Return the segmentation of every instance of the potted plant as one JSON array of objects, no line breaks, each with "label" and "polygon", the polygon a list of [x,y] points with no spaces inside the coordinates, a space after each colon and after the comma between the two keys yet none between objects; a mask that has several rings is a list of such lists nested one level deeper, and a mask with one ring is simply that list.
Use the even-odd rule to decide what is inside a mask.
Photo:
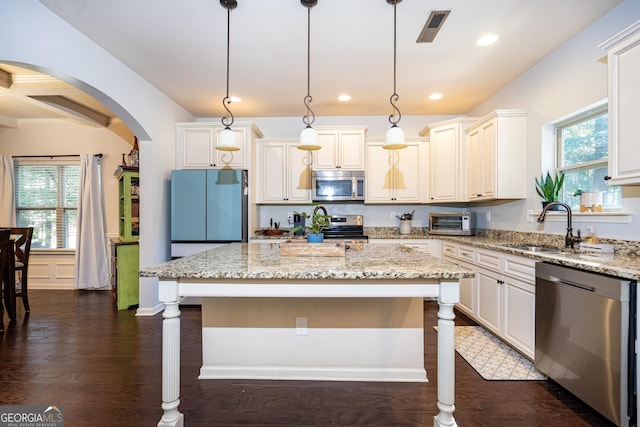
[{"label": "potted plant", "polygon": [[[305,212],[297,212],[297,214],[302,216],[306,219],[311,218],[310,225],[306,226],[307,236],[307,241],[310,243],[321,243],[323,240],[323,230],[329,225],[330,221],[329,222],[330,217],[324,207],[314,204],[316,207],[311,215]],[[299,225],[292,229],[292,234],[306,227]],[[318,212],[322,210],[322,214]]]},{"label": "potted plant", "polygon": [[543,208],[550,202],[558,201],[560,192],[564,183],[565,174],[556,172],[554,176],[551,176],[550,172],[547,172],[546,177],[542,173],[539,179],[535,177],[535,185],[537,194],[543,199],[542,202]]}]

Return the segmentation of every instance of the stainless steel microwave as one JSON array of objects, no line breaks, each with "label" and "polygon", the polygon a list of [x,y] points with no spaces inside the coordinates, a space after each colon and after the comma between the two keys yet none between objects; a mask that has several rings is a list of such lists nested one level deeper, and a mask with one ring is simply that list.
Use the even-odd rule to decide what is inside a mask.
[{"label": "stainless steel microwave", "polygon": [[433,212],[429,214],[429,234],[450,235],[474,235],[474,220],[473,213],[469,212]]},{"label": "stainless steel microwave", "polygon": [[364,201],[365,181],[365,176],[364,171],[344,170],[318,170],[312,172],[312,200],[319,202],[337,202]]}]

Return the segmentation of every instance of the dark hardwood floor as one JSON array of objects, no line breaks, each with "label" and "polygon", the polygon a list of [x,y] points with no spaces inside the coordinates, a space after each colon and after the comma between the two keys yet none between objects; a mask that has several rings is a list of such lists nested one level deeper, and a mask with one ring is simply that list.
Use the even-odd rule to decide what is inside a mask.
[{"label": "dark hardwood floor", "polygon": [[[154,426],[161,417],[161,314],[154,317],[135,317],[135,310],[116,312],[109,292],[32,290],[30,294],[31,314],[27,318],[19,301],[18,321],[9,324],[5,313],[5,332],[1,335],[0,354],[0,405],[56,405],[64,407],[65,426]],[[201,358],[200,312],[197,307],[182,308],[182,410],[186,426],[432,426],[436,407],[436,333],[432,328],[437,318],[435,303],[429,302],[425,304],[426,366],[431,383],[402,383],[197,380]],[[480,426],[508,427],[537,426],[551,427],[608,426],[608,422],[551,381],[485,381],[456,353],[456,420],[461,427]],[[468,320],[459,317],[456,324],[469,324]]]}]

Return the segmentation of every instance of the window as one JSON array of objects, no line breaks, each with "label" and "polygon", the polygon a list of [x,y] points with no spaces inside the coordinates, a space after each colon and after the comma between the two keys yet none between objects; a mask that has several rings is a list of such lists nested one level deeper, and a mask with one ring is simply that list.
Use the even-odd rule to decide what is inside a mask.
[{"label": "window", "polygon": [[588,191],[598,191],[602,196],[602,205],[605,210],[620,210],[621,188],[614,186],[610,187],[604,179],[608,172],[608,121],[607,104],[582,114],[556,125],[556,133],[558,152],[558,170],[566,174],[561,199],[574,209],[580,209],[580,193]]},{"label": "window", "polygon": [[17,226],[33,226],[34,230],[31,248],[64,248],[75,249],[76,241],[76,227],[80,167],[79,160],[68,161],[16,161],[14,169],[14,177]]}]

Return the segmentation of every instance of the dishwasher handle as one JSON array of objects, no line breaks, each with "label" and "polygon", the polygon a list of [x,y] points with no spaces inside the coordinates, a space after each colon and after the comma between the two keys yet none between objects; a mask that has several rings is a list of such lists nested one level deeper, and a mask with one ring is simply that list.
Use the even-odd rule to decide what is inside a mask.
[{"label": "dishwasher handle", "polygon": [[595,287],[585,285],[569,281],[565,279],[561,279],[555,276],[551,275],[549,277],[548,275],[548,280],[552,282],[565,285],[570,286],[584,290],[590,292],[595,293],[596,290]]}]

